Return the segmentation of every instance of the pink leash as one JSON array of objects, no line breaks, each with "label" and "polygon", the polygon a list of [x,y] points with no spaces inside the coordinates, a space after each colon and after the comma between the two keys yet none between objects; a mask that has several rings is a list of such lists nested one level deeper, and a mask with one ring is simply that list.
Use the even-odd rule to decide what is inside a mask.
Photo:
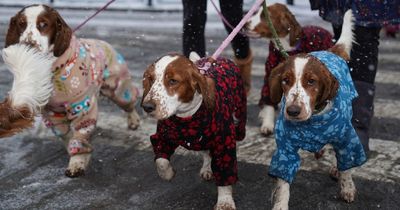
[{"label": "pink leash", "polygon": [[222,52],[229,44],[238,33],[244,25],[251,17],[256,11],[264,1],[265,0],[257,0],[256,2],[248,12],[239,23],[233,30],[229,35],[223,42],[220,46],[212,56],[213,59],[215,60],[219,57]]},{"label": "pink leash", "polygon": [[108,3],[101,8],[99,9],[92,15],[79,25],[72,31],[74,32],[78,30],[90,20],[94,17],[99,13],[105,10],[109,5],[115,1],[116,0],[110,0]]}]

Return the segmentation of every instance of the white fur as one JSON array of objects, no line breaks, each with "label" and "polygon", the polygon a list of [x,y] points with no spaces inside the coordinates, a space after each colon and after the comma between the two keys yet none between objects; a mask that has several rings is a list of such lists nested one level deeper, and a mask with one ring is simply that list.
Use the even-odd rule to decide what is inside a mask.
[{"label": "white fur", "polygon": [[200,107],[202,103],[203,99],[202,95],[196,91],[194,95],[193,100],[189,103],[181,103],[181,104],[178,108],[176,114],[179,117],[183,117],[183,118],[191,116],[196,113],[196,112]]},{"label": "white fur", "polygon": [[342,31],[339,39],[336,44],[341,44],[345,46],[345,51],[346,51],[349,56],[352,47],[352,44],[354,40],[354,35],[353,31],[354,27],[354,19],[351,8],[350,10],[347,11],[344,16],[343,21]]},{"label": "white fur", "polygon": [[249,19],[248,24],[249,22],[248,27],[248,29],[252,31],[256,28],[257,25],[261,23],[261,14],[263,10],[263,7],[261,6],[255,15],[254,15]]},{"label": "white fur", "polygon": [[165,180],[169,181],[170,180],[174,177],[175,173],[169,161],[170,160],[168,160],[164,158],[158,158],[157,160],[156,158],[156,163],[157,171],[160,177]]},{"label": "white fur", "polygon": [[[295,58],[294,62],[295,78],[295,82],[293,86],[289,89],[288,94],[286,97],[286,108],[291,105],[297,105],[301,107],[304,107],[305,113],[308,119],[310,117],[312,113],[311,104],[310,102],[311,98],[307,93],[305,89],[302,84],[302,81],[301,81],[306,63],[308,62],[308,58]],[[284,116],[289,117],[287,116],[286,115],[286,111]]]},{"label": "white fur", "polygon": [[339,182],[341,190],[340,193],[341,198],[342,198],[347,202],[349,203],[354,201],[356,193],[356,189],[352,178],[351,170],[347,170],[345,171],[341,171],[340,173]]},{"label": "white fur", "polygon": [[214,209],[216,210],[235,209],[236,209],[232,194],[232,186],[230,185],[228,186],[218,186],[218,196],[217,203]]},{"label": "white fur", "polygon": [[200,57],[196,52],[192,51],[189,56],[189,58],[192,62],[196,62],[196,61],[200,60]]},{"label": "white fur", "polygon": [[14,75],[14,79],[11,91],[9,93],[13,107],[26,106],[35,114],[39,113],[41,108],[42,107],[47,104],[51,95],[53,89],[51,67],[55,59],[56,58],[48,54],[42,53],[28,46],[21,44],[16,44],[3,49],[2,56],[4,61],[13,75]]},{"label": "white fur", "polygon": [[71,176],[75,176],[77,172],[78,173],[79,173],[85,170],[87,167],[90,161],[91,154],[90,153],[86,153],[84,154],[77,154],[73,156],[71,156],[69,162],[67,170],[70,174]]},{"label": "white fur", "polygon": [[208,181],[212,179],[213,177],[213,175],[211,167],[211,162],[212,160],[209,154],[209,151],[199,151],[202,153],[203,159],[203,163],[202,167],[200,171],[200,177]]},{"label": "white fur", "polygon": [[20,37],[20,43],[29,43],[36,44],[40,51],[44,52],[46,53],[50,51],[49,43],[49,39],[48,36],[42,35],[38,29],[37,28],[37,19],[40,14],[45,11],[44,7],[42,5],[38,5],[36,6],[32,6],[25,9],[23,14],[26,16],[27,24],[27,26],[25,30]]},{"label": "white fur", "polygon": [[276,185],[272,193],[273,210],[286,210],[289,208],[288,206],[290,194],[290,187],[289,183],[279,178],[277,178]]},{"label": "white fur", "polygon": [[273,133],[275,121],[275,111],[274,107],[269,105],[265,105],[261,110],[259,114],[259,118],[260,118],[262,124],[260,130],[262,134],[268,135],[272,133]]}]

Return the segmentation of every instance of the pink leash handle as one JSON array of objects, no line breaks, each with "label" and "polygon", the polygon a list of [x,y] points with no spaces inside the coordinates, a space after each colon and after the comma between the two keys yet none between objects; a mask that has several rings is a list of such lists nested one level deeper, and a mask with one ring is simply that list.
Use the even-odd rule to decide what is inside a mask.
[{"label": "pink leash handle", "polygon": [[219,57],[222,52],[238,33],[244,25],[251,17],[256,11],[264,1],[265,0],[257,0],[256,2],[248,12],[239,23],[233,30],[229,35],[223,42],[220,46],[211,57],[215,60]]},{"label": "pink leash handle", "polygon": [[110,0],[108,3],[101,8],[99,9],[92,15],[79,25],[74,29],[73,28],[73,32],[77,31],[78,30],[90,20],[94,17],[99,13],[106,9],[109,5],[115,1],[116,0]]}]

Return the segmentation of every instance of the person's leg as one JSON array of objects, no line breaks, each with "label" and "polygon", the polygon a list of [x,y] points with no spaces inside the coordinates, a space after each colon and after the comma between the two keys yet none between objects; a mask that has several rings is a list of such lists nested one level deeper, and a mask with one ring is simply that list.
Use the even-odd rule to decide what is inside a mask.
[{"label": "person's leg", "polygon": [[[251,86],[251,71],[253,59],[253,56],[250,49],[248,37],[242,34],[237,34],[232,41],[232,46],[234,53],[235,58],[235,62],[241,70],[241,75],[243,79],[246,93],[248,94]],[[230,24],[235,27],[241,20],[243,16],[243,0],[220,0],[221,12]],[[224,24],[225,28],[229,34],[233,29],[228,26],[229,25]]]},{"label": "person's leg", "polygon": [[182,0],[183,8],[183,54],[187,57],[189,57],[190,52],[194,51],[200,55],[200,57],[205,57],[205,42],[204,33],[207,16],[206,10],[207,8],[207,0]]},{"label": "person's leg", "polygon": [[353,100],[353,116],[352,123],[363,145],[365,151],[369,152],[369,128],[374,109],[373,105],[373,101],[375,93],[375,85],[374,85],[378,62],[378,56],[379,36],[380,28],[371,28],[356,26],[354,31],[356,44],[355,42],[351,51],[351,59],[349,65],[351,69],[351,75],[357,91],[359,95],[357,98]]}]

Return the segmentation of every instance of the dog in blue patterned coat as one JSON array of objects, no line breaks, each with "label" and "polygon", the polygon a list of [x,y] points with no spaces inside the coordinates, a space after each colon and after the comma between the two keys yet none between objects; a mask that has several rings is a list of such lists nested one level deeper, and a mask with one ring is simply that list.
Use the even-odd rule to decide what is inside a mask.
[{"label": "dog in blue patterned coat", "polygon": [[349,57],[353,39],[352,26],[352,14],[350,10],[345,15],[341,37],[335,45],[327,51],[318,51],[289,57],[286,61],[275,68],[270,76],[271,99],[276,102],[281,101],[281,110],[275,126],[275,135],[277,148],[272,158],[269,170],[269,175],[277,178],[277,184],[272,194],[273,204],[273,209],[288,209],[289,199],[289,185],[293,180],[300,166],[300,157],[297,150],[301,149],[312,152],[318,152],[327,144],[331,144],[336,154],[337,166],[339,171],[340,195],[346,202],[354,201],[356,190],[349,169],[362,165],[367,160],[361,143],[351,123],[352,113],[352,100],[357,96],[346,61]]}]

